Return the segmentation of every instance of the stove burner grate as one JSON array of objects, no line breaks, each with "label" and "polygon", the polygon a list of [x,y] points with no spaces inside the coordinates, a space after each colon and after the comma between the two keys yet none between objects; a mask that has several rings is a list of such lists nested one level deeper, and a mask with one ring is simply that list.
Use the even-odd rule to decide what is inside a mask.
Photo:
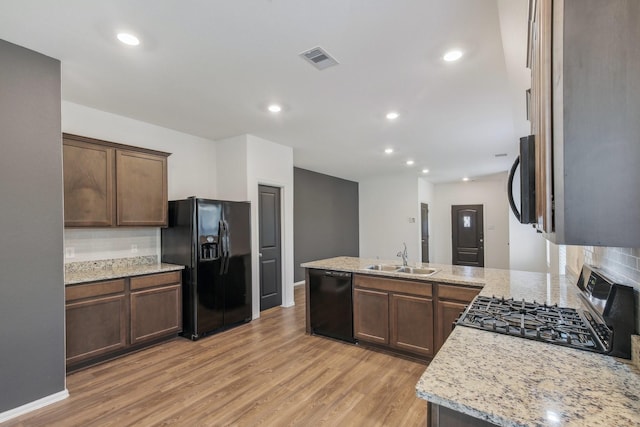
[{"label": "stove burner grate", "polygon": [[512,299],[478,296],[464,312],[456,324],[550,343],[602,353],[607,351],[595,338],[589,326],[577,310],[533,302],[519,301]]}]

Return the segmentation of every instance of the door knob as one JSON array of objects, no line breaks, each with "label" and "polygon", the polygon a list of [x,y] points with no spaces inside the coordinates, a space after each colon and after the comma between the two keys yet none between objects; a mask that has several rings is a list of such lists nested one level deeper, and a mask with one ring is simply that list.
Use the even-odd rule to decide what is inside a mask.
[{"label": "door knob", "polygon": [[259,257],[262,257],[262,253],[259,253]]}]

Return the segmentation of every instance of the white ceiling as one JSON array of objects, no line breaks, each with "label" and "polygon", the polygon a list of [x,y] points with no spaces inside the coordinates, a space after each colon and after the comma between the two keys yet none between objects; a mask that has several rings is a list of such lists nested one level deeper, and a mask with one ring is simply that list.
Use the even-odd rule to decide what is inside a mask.
[{"label": "white ceiling", "polygon": [[[295,166],[358,181],[372,175],[410,173],[419,176],[423,166],[431,170],[427,178],[434,182],[458,180],[465,176],[474,177],[507,170],[516,154],[518,133],[524,128],[524,99],[527,77],[524,61],[526,38],[526,0],[157,0],[151,1],[113,0],[105,1],[69,0],[3,0],[0,4],[0,38],[62,60],[62,99],[215,140],[246,133],[293,147]],[[297,55],[319,45],[339,60],[339,65],[319,72]],[[143,42],[137,47],[126,47],[116,40],[115,34],[125,29],[138,35]],[[465,56],[456,63],[444,63],[441,55],[453,47],[464,50]],[[280,102],[285,110],[277,116],[266,111],[267,104]],[[384,118],[389,110],[397,110],[402,115],[393,123]],[[417,163],[410,169],[403,163],[411,157]],[[387,146],[397,150],[392,156],[382,153]],[[497,153],[508,153],[507,157],[495,158]]]}]

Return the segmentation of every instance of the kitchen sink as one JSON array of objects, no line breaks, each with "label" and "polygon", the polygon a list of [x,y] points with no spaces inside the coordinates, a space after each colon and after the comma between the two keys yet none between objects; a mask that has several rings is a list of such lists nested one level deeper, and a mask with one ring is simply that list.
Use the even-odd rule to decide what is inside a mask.
[{"label": "kitchen sink", "polygon": [[366,269],[380,271],[394,272],[398,270],[398,269],[402,267],[397,265],[381,264],[376,264],[378,265],[373,265],[366,267]]},{"label": "kitchen sink", "polygon": [[431,268],[413,267],[407,266],[403,266],[388,264],[377,264],[375,265],[371,265],[366,267],[366,269],[370,270],[392,272],[426,276],[430,275],[435,274],[438,270]]},{"label": "kitchen sink", "polygon": [[419,275],[430,275],[434,274],[438,271],[437,270],[432,268],[428,268],[414,267],[404,266],[397,269],[396,272],[401,273],[405,273]]}]

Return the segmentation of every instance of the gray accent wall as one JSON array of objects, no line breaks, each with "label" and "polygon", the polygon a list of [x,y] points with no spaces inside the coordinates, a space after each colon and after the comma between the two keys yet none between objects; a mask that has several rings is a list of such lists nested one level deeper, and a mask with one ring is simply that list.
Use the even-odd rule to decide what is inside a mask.
[{"label": "gray accent wall", "polygon": [[0,413],[65,390],[63,238],[63,201],[60,80],[60,61],[0,40],[0,135],[2,152],[0,156],[0,327]]},{"label": "gray accent wall", "polygon": [[299,168],[294,168],[294,280],[298,282],[304,280],[304,269],[300,267],[301,263],[314,260],[338,256],[359,256],[359,220],[358,183]]}]

